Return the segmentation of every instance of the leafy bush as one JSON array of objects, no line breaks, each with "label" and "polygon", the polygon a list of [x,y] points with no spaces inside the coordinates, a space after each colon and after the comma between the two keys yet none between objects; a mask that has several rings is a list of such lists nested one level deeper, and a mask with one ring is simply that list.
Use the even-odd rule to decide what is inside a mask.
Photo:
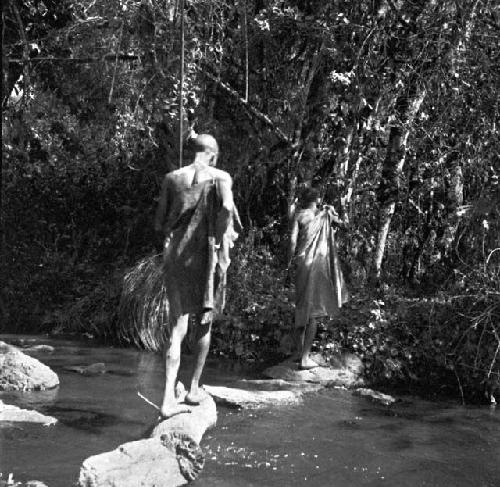
[{"label": "leafy bush", "polygon": [[215,322],[212,344],[214,352],[247,361],[262,361],[271,357],[278,358],[287,353],[290,331],[293,324],[293,303],[290,298],[292,290],[286,281],[287,276],[279,259],[269,251],[268,246],[256,245],[256,230],[251,230],[244,240],[240,242],[235,250],[229,270],[226,315]]}]

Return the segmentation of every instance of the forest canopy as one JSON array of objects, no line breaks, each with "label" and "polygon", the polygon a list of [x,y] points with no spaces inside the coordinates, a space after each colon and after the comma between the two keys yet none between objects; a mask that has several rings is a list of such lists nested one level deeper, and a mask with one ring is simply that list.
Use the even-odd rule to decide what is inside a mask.
[{"label": "forest canopy", "polygon": [[[179,0],[8,0],[2,7],[2,164],[0,194],[1,261],[0,330],[83,329],[100,336],[111,334],[107,326],[120,290],[118,283],[123,270],[153,250],[152,218],[163,174],[179,166],[179,96],[182,88],[184,139],[190,131],[213,133],[222,148],[219,165],[233,175],[236,200],[246,231],[240,240],[233,273],[240,273],[233,290],[232,310],[252,322],[286,324],[288,302],[282,287],[288,217],[295,198],[304,186],[317,186],[325,200],[348,214],[351,228],[341,236],[341,252],[350,286],[380,311],[372,298],[390,295],[440,300],[444,316],[425,320],[444,320],[449,306],[463,314],[461,323],[422,340],[420,348],[450,335],[442,364],[460,378],[459,364],[475,368],[474,374],[489,378],[496,366],[500,340],[500,202],[499,177],[500,5],[494,0],[364,0],[304,1],[272,0],[185,0],[183,11]],[[412,322],[424,321],[421,312],[379,315],[376,321],[404,323],[413,334]],[[184,84],[180,86],[180,18],[184,18]],[[357,337],[359,347],[366,350],[373,345]],[[263,276],[276,276],[263,289]],[[250,334],[263,337],[262,325]],[[401,356],[409,352],[409,344],[401,345]],[[269,341],[279,347],[281,334]]]}]

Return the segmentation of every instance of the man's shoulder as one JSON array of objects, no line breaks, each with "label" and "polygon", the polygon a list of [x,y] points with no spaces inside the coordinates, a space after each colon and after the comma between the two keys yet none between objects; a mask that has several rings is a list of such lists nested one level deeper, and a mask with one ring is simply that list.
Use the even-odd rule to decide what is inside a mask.
[{"label": "man's shoulder", "polygon": [[221,181],[226,181],[231,183],[232,179],[228,172],[225,171],[211,166],[210,170],[213,176],[217,179]]},{"label": "man's shoulder", "polygon": [[184,167],[176,169],[167,173],[164,178],[164,183],[167,184],[176,184],[181,180],[186,177],[187,174],[189,173],[188,166],[184,166]]},{"label": "man's shoulder", "polygon": [[187,166],[185,166],[180,168],[179,168],[169,172],[165,174],[165,179],[174,179],[179,176],[187,172],[186,171]]}]

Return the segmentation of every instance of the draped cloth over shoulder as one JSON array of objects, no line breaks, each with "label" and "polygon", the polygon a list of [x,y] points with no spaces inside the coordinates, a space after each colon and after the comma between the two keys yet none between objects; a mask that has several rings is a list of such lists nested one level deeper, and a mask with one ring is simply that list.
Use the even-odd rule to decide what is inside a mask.
[{"label": "draped cloth over shoulder", "polygon": [[165,226],[166,236],[163,258],[165,285],[169,301],[170,315],[173,320],[184,314],[191,313],[200,315],[202,324],[210,322],[215,314],[222,312],[225,304],[226,273],[230,262],[229,251],[241,230],[241,224],[235,207],[229,224],[225,229],[221,211],[221,200],[216,179],[193,184],[190,188],[180,190],[172,199],[176,204],[170,213]]},{"label": "draped cloth over shoulder", "polygon": [[348,299],[348,293],[341,270],[335,238],[336,229],[332,227],[331,216],[326,209],[317,214],[311,222],[301,230],[297,245],[296,262],[297,266],[296,285],[296,310],[302,314],[301,323],[307,323],[310,318],[326,316],[334,316],[337,311]]}]

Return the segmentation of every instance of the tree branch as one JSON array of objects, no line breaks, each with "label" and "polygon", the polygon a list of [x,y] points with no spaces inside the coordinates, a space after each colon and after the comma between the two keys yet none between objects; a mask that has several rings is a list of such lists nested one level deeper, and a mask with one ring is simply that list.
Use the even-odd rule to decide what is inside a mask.
[{"label": "tree branch", "polygon": [[16,19],[23,44],[23,99],[26,100],[27,98],[27,92],[29,88],[30,84],[29,70],[30,68],[30,55],[29,57],[30,50],[24,27],[21,16],[17,7],[16,3],[14,1],[10,2]]},{"label": "tree branch", "polygon": [[201,73],[216,84],[219,89],[227,94],[250,114],[255,118],[260,121],[273,130],[273,131],[280,141],[290,144],[290,138],[278,127],[274,123],[268,116],[257,109],[239,95],[237,91],[221,81],[215,76],[205,70],[200,69]]},{"label": "tree branch", "polygon": [[34,61],[66,62],[83,63],[93,63],[106,61],[106,62],[110,61],[115,62],[116,59],[126,61],[131,61],[138,60],[140,56],[133,54],[121,54],[116,57],[116,54],[110,53],[98,58],[96,57],[88,57],[76,58],[66,57],[44,56],[37,57],[31,58],[27,60],[18,58],[8,58],[9,63],[19,64],[30,63]]}]

